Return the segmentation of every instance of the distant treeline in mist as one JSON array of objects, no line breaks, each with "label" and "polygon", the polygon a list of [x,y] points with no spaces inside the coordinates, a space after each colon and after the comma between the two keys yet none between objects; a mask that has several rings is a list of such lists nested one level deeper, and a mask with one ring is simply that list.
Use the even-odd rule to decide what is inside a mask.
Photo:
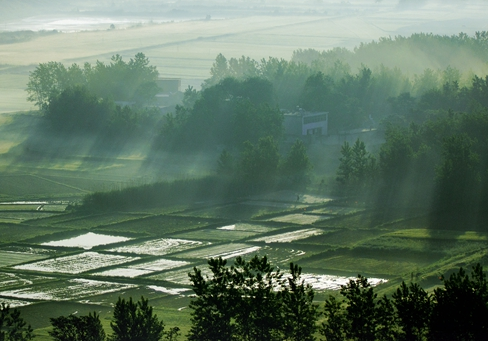
[{"label": "distant treeline in mist", "polygon": [[[463,34],[450,37],[425,34],[417,34],[407,38],[400,37],[380,39],[380,41],[361,45],[353,51],[339,48],[321,52],[313,50],[297,50],[290,61],[271,57],[258,62],[248,57],[226,59],[222,54],[218,55],[210,71],[211,77],[204,82],[202,90],[187,89],[183,106],[177,108],[164,125],[161,135],[161,148],[206,146],[215,143],[229,146],[239,144],[243,139],[242,134],[235,134],[236,130],[249,128],[239,125],[244,115],[243,104],[248,107],[248,113],[258,106],[266,115],[260,117],[252,136],[244,133],[244,140],[260,134],[278,135],[277,130],[266,132],[266,124],[276,125],[276,121],[263,122],[270,112],[262,107],[294,111],[299,107],[311,111],[325,111],[329,113],[329,134],[357,128],[371,127],[372,122],[380,123],[409,111],[413,102],[429,102],[425,97],[436,91],[443,91],[444,86],[467,89],[475,85],[475,76],[485,75],[488,70],[485,62],[488,58],[488,32],[479,32],[473,38]],[[445,107],[451,102],[441,104]],[[206,128],[198,130],[196,126]],[[462,110],[466,108],[452,108]]]},{"label": "distant treeline in mist", "polygon": [[[311,111],[325,111],[329,113],[329,134],[357,128],[368,128],[402,114],[410,109],[413,102],[421,102],[426,94],[435,90],[441,92],[445,85],[468,89],[472,86],[474,77],[488,75],[488,32],[478,32],[472,37],[462,33],[451,37],[428,34],[415,34],[409,37],[385,38],[358,46],[353,51],[336,47],[327,51],[297,50],[290,61],[271,57],[257,61],[245,56],[227,59],[224,55],[218,55],[210,71],[210,78],[205,80],[200,91],[190,88],[186,89],[182,105],[176,107],[171,115],[161,116],[143,124],[153,132],[146,134],[156,150],[195,149],[213,148],[218,145],[227,148],[240,148],[243,142],[248,140],[254,143],[260,138],[270,135],[279,140],[283,132],[281,110],[294,111],[299,107]],[[158,72],[140,52],[126,63],[116,54],[109,64],[102,63],[65,66],[58,62],[42,63],[31,73],[27,89],[28,100],[37,104],[57,131],[62,131],[69,127],[84,131],[107,127],[109,123],[117,129],[128,128],[143,120],[139,114],[142,108],[154,105],[155,95],[158,91],[156,83]],[[71,108],[65,104],[71,101],[78,101],[78,105]],[[91,102],[90,109],[83,107],[83,102]],[[122,108],[116,111],[114,101]]]},{"label": "distant treeline in mist", "polygon": [[0,32],[0,44],[11,44],[29,41],[43,36],[56,34],[59,33],[57,30],[52,30],[48,31],[44,30],[39,31],[24,30],[20,31],[10,31]]}]

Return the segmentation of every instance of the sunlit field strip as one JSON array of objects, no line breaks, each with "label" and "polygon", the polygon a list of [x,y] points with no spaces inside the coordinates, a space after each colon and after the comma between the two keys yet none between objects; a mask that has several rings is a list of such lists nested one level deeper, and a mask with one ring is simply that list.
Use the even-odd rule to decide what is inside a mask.
[{"label": "sunlit field strip", "polygon": [[29,285],[38,284],[39,282],[48,281],[53,279],[52,277],[42,276],[38,276],[26,274],[11,273],[5,272],[0,272],[0,288],[5,288],[15,286],[25,286]]},{"label": "sunlit field strip", "polygon": [[241,231],[253,232],[258,233],[265,233],[270,232],[276,230],[276,229],[277,228],[260,225],[251,224],[239,223],[235,223],[237,224],[233,224],[224,226],[217,228],[217,230]]},{"label": "sunlit field strip", "polygon": [[259,232],[238,230],[214,229],[202,229],[200,230],[192,231],[173,235],[178,238],[185,238],[201,240],[222,241],[235,241],[255,236]]},{"label": "sunlit field strip", "polygon": [[33,287],[29,287],[13,290],[9,290],[0,292],[0,296],[12,297],[22,299],[29,299],[47,301],[61,301],[74,300],[86,297],[124,290],[137,287],[137,285],[131,284],[126,284],[102,281],[83,279],[73,279],[66,282],[59,282],[41,287],[37,286]]},{"label": "sunlit field strip", "polygon": [[[310,284],[314,289],[318,291],[331,290],[340,290],[342,286],[347,284],[350,280],[354,280],[356,277],[349,277],[329,275],[322,275],[307,273],[303,273],[301,277],[305,284]],[[369,283],[374,286],[381,284],[387,281],[386,279],[376,278],[368,278]]]},{"label": "sunlit field strip", "polygon": [[287,223],[292,223],[304,225],[312,224],[318,221],[331,218],[329,217],[331,216],[316,215],[308,214],[291,214],[287,215],[284,215],[268,219],[268,221],[282,222]]},{"label": "sunlit field strip", "polygon": [[32,304],[32,302],[20,300],[4,298],[0,298],[0,301],[5,304],[12,308],[16,308],[26,306]]},{"label": "sunlit field strip", "polygon": [[[305,284],[310,284],[316,291],[333,290],[339,290],[342,285],[346,285],[351,279],[355,279],[354,277],[350,277],[330,275],[326,275],[307,273],[303,273],[300,279],[304,280]],[[193,273],[193,268],[184,268],[182,269],[176,270],[152,276],[148,278],[159,280],[163,280],[182,285],[189,285],[191,284],[188,273]],[[386,279],[376,278],[368,278],[369,284],[376,285],[386,282]],[[208,267],[200,267],[203,277],[209,276],[211,279],[211,273]],[[288,274],[285,273],[283,279],[287,278]]]},{"label": "sunlit field strip", "polygon": [[175,257],[182,258],[190,258],[205,259],[222,257],[223,259],[227,259],[248,254],[250,253],[254,253],[262,247],[257,246],[253,246],[246,244],[237,244],[228,244],[212,246],[192,251],[182,253],[175,255]]},{"label": "sunlit field strip", "polygon": [[211,244],[199,241],[171,238],[163,238],[159,239],[151,240],[142,243],[131,245],[118,247],[107,250],[113,252],[128,253],[141,254],[154,255],[156,256],[170,254],[176,252],[182,251],[196,247]]},{"label": "sunlit field strip", "polygon": [[291,249],[290,247],[286,248],[279,248],[264,246],[254,254],[249,254],[246,258],[252,257],[252,256],[256,255],[260,257],[266,256],[271,263],[276,266],[281,266],[285,268],[288,268],[290,262],[297,262],[300,258],[306,254],[306,252],[298,249]]},{"label": "sunlit field strip", "polygon": [[192,289],[184,288],[168,288],[161,286],[157,286],[151,285],[147,287],[152,290],[165,293],[171,295],[180,295],[185,292],[189,291]]},{"label": "sunlit field strip", "polygon": [[254,239],[252,241],[263,241],[267,243],[286,243],[291,242],[297,240],[304,239],[313,236],[319,235],[324,233],[324,231],[319,229],[311,228],[309,229],[304,229],[291,232],[282,233],[280,234],[262,237]]},{"label": "sunlit field strip", "polygon": [[163,259],[155,261],[124,267],[117,268],[95,273],[94,275],[102,276],[117,277],[127,277],[132,278],[151,273],[153,272],[167,270],[183,266],[190,264],[189,262],[183,261],[175,261]]},{"label": "sunlit field strip", "polygon": [[33,261],[43,259],[48,257],[48,255],[43,255],[24,252],[16,252],[4,251],[0,251],[0,267],[10,266],[21,263]]},{"label": "sunlit field strip", "polygon": [[[190,279],[188,274],[193,272],[193,267],[186,267],[184,268],[169,271],[151,276],[147,277],[150,279],[155,280],[165,281],[181,285],[191,285]],[[211,272],[207,265],[203,266],[197,266],[201,271],[203,276],[210,276]]]},{"label": "sunlit field strip", "polygon": [[94,252],[86,252],[81,254],[50,259],[38,262],[20,265],[14,267],[15,269],[57,273],[62,273],[77,274],[104,267],[118,265],[140,259],[140,257],[133,257],[105,254],[101,254]]}]

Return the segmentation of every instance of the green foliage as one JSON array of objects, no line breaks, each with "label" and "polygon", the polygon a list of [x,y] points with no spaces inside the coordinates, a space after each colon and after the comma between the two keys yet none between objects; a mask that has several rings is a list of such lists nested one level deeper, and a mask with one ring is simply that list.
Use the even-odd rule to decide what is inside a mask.
[{"label": "green foliage", "polygon": [[110,340],[115,341],[157,341],[162,340],[164,333],[164,323],[157,318],[157,315],[153,314],[153,308],[148,304],[148,300],[143,298],[142,296],[140,301],[134,302],[131,297],[128,301],[119,297],[119,298],[115,305],[113,315],[113,320],[111,323],[111,327],[114,333],[110,336]]},{"label": "green foliage", "polygon": [[67,68],[61,62],[50,62],[39,64],[34,71],[30,72],[29,80],[26,91],[28,92],[27,100],[32,102],[40,108],[38,109],[44,109],[50,102],[50,98],[55,98],[65,90],[72,87],[86,85],[86,75],[79,65],[74,64]]},{"label": "green foliage", "polygon": [[89,194],[84,197],[81,205],[77,210],[94,212],[101,211],[117,211],[142,207],[165,206],[191,203],[195,201],[227,198],[230,194],[229,183],[228,179],[224,179],[217,177],[205,177],[200,179],[177,180],[172,182],[160,182],[134,187],[129,187],[106,192],[96,192]]},{"label": "green foliage", "polygon": [[251,191],[261,190],[272,188],[276,179],[280,158],[277,145],[272,137],[268,136],[260,139],[256,145],[254,145],[248,141],[245,142],[239,164],[239,172],[238,176],[246,187],[250,187]]},{"label": "green foliage", "polygon": [[83,68],[76,64],[66,67],[60,62],[41,63],[30,74],[27,86],[28,99],[43,110],[49,103],[51,99],[55,98],[67,89],[79,86],[86,86],[89,92],[98,98],[103,98],[121,101],[133,101],[140,104],[152,101],[158,90],[156,83],[158,73],[155,66],[150,66],[148,58],[142,53],[138,53],[127,64],[120,55],[114,55],[109,66],[99,60],[94,67],[88,63],[84,64]]},{"label": "green foliage", "polygon": [[358,138],[352,148],[346,140],[341,148],[341,154],[340,163],[337,172],[338,191],[344,195],[364,195],[364,192],[370,189],[377,172],[376,159],[366,151],[366,145]]},{"label": "green foliage", "polygon": [[0,340],[7,341],[23,341],[32,340],[34,337],[33,330],[20,315],[20,311],[16,309],[11,309],[10,306],[4,303],[1,303],[0,308]]},{"label": "green foliage", "polygon": [[317,329],[317,321],[319,316],[318,305],[314,304],[314,292],[311,286],[300,279],[302,269],[297,264],[290,263],[290,277],[287,278],[288,285],[284,285],[280,294],[282,301],[282,314],[283,332],[287,340],[300,341],[310,341],[315,340],[314,335]]},{"label": "green foliage", "polygon": [[231,153],[226,150],[223,150],[219,157],[217,173],[220,175],[227,176],[233,176],[235,169],[235,164],[234,159]]},{"label": "green foliage", "polygon": [[212,276],[204,278],[200,270],[196,268],[189,274],[196,297],[190,304],[192,310],[192,326],[187,339],[192,340],[314,340],[315,325],[318,317],[317,306],[313,304],[313,290],[300,280],[301,268],[290,264],[291,274],[287,281],[282,279],[283,275],[279,270],[272,267],[266,256],[262,257],[255,256],[249,262],[238,256],[233,266],[227,267],[227,262],[221,258],[208,260]]},{"label": "green foliage", "polygon": [[64,90],[57,96],[51,97],[49,103],[45,112],[45,116],[50,123],[56,130],[68,132],[77,131],[96,131],[101,128],[108,119],[112,108],[111,103],[103,100],[99,100],[96,96],[90,94],[85,87],[75,87]]},{"label": "green foliage", "polygon": [[99,97],[106,98],[111,98],[118,101],[133,101],[140,104],[151,102],[159,90],[155,82],[158,76],[158,73],[155,66],[150,66],[148,58],[142,53],[138,53],[126,63],[119,54],[112,56],[110,64],[107,65],[99,61],[93,66],[85,64],[85,70],[87,81],[87,85],[90,91]]},{"label": "green foliage", "polygon": [[49,331],[49,335],[56,341],[104,341],[106,338],[99,316],[95,312],[84,316],[68,315],[70,316],[62,316],[55,318],[49,318],[53,327],[53,330]]},{"label": "green foliage", "polygon": [[312,167],[311,163],[307,154],[306,148],[302,140],[297,139],[291,148],[286,157],[280,166],[281,174],[284,178],[287,185],[293,188],[302,189],[309,183],[309,172]]},{"label": "green foliage", "polygon": [[378,300],[377,295],[364,276],[358,276],[356,280],[350,280],[348,284],[341,287],[340,293],[345,298],[342,302],[331,296],[325,301],[325,319],[319,331],[328,340],[479,340],[485,339],[488,326],[486,318],[488,311],[488,288],[486,277],[480,264],[476,264],[469,276],[461,267],[458,273],[453,273],[448,280],[444,279],[444,287],[437,287],[431,295],[414,282],[408,285],[403,282],[393,295],[391,299],[385,296]]},{"label": "green foliage", "polygon": [[212,273],[212,279],[207,279],[203,277],[201,270],[194,268],[194,272],[189,274],[192,287],[197,297],[197,298],[191,301],[190,308],[193,309],[192,316],[192,325],[188,336],[188,340],[199,340],[218,341],[231,340],[233,333],[232,319],[235,302],[238,299],[236,291],[227,288],[232,288],[230,270],[226,268],[226,260],[218,259],[211,259],[207,262]]},{"label": "green foliage", "polygon": [[398,338],[405,340],[424,340],[428,331],[428,325],[431,314],[431,299],[428,293],[416,283],[412,283],[408,286],[404,281],[392,296],[393,302],[397,312],[398,318],[398,323],[402,331]]},{"label": "green foliage", "polygon": [[434,289],[432,315],[430,321],[429,339],[434,340],[481,340],[485,338],[488,332],[488,322],[486,318],[488,315],[488,287],[485,274],[480,264],[478,264],[473,268],[470,277],[462,267],[458,273],[454,273],[447,279],[443,278],[444,287]]},{"label": "green foliage", "polygon": [[479,156],[471,150],[474,143],[465,133],[461,135],[453,135],[444,139],[441,163],[437,169],[438,201],[438,206],[444,210],[458,209],[465,212],[476,203],[471,201],[479,196],[480,182]]},{"label": "green foliage", "polygon": [[168,149],[200,149],[222,145],[231,148],[240,148],[243,142],[248,140],[255,144],[261,137],[272,136],[276,139],[280,138],[282,134],[283,115],[279,109],[274,106],[274,98],[272,86],[268,81],[260,78],[250,78],[240,81],[233,78],[225,78],[218,83],[208,87],[197,94],[190,90],[186,93],[184,106],[177,106],[175,113],[167,116],[156,147]]},{"label": "green foliage", "polygon": [[326,319],[322,324],[319,331],[325,337],[327,341],[341,341],[345,339],[345,326],[347,322],[344,308],[342,302],[338,300],[333,296],[330,296],[325,302],[324,312]]}]

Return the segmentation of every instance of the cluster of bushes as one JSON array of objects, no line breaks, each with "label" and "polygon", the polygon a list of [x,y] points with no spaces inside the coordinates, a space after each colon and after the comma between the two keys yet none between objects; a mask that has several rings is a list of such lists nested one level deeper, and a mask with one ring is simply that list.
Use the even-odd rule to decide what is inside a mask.
[{"label": "cluster of bushes", "polygon": [[123,188],[106,192],[96,192],[89,194],[84,197],[81,205],[76,209],[91,211],[125,210],[137,207],[152,207],[162,205],[167,205],[190,204],[194,202],[205,200],[213,200],[222,198],[226,198],[231,194],[232,188],[227,180],[217,176],[210,176],[198,179],[176,180],[172,182],[160,182],[134,187]]}]

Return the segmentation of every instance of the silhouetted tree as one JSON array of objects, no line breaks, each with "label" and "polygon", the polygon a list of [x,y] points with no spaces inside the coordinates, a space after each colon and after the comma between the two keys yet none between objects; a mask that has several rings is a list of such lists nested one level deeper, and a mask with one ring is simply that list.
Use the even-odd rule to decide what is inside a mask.
[{"label": "silhouetted tree", "polygon": [[48,332],[53,339],[57,341],[103,341],[107,338],[98,315],[94,312],[84,316],[68,315],[70,316],[62,316],[55,318],[50,318],[51,324],[54,329]]},{"label": "silhouetted tree", "polygon": [[309,181],[309,172],[312,167],[311,163],[307,154],[306,148],[302,140],[297,139],[291,148],[287,156],[283,162],[281,166],[281,173],[284,177],[287,184],[292,186],[294,188],[302,188],[306,186]]},{"label": "silhouetted tree", "polygon": [[27,323],[20,315],[20,311],[16,309],[11,309],[9,305],[1,302],[0,309],[0,340],[5,341],[23,341],[32,340],[34,337],[33,333],[33,329]]},{"label": "silhouetted tree", "polygon": [[302,268],[295,264],[290,263],[290,274],[287,278],[281,292],[282,306],[281,310],[283,323],[283,333],[287,340],[300,341],[310,341],[315,340],[315,333],[317,329],[317,321],[319,316],[318,305],[314,304],[314,292],[310,284],[306,285],[301,277]]},{"label": "silhouetted tree", "polygon": [[398,324],[401,328],[401,334],[399,335],[399,339],[406,340],[419,341],[424,340],[428,332],[428,327],[432,308],[430,296],[427,292],[416,283],[412,283],[409,285],[403,282],[392,295],[393,303],[396,309],[398,317]]},{"label": "silhouetted tree", "polygon": [[148,304],[148,300],[143,297],[139,301],[135,302],[130,297],[128,301],[120,297],[119,298],[114,307],[113,320],[110,325],[114,333],[110,336],[110,341],[158,341],[162,339],[164,335],[164,323],[158,319],[157,315],[153,314],[153,308]]},{"label": "silhouetted tree", "polygon": [[486,280],[486,276],[481,265],[477,264],[473,268],[471,275],[468,275],[464,269],[460,268],[458,272],[450,275],[449,279],[443,279],[444,286],[434,289],[432,314],[430,322],[429,340],[486,340],[488,333],[488,285]]},{"label": "silhouetted tree", "polygon": [[229,270],[226,266],[227,262],[221,258],[216,259],[209,259],[208,264],[212,274],[212,278],[206,278],[202,275],[202,271],[195,267],[189,275],[193,291],[195,292],[196,298],[190,302],[190,308],[193,309],[191,319],[192,323],[188,336],[188,340],[203,341],[231,341],[234,332],[233,319],[235,313],[234,309],[239,298],[237,290],[234,286]]},{"label": "silhouetted tree", "polygon": [[346,338],[346,334],[347,324],[348,323],[345,311],[343,300],[339,300],[334,296],[331,295],[326,299],[324,309],[325,321],[321,325],[319,330],[321,334],[325,337],[327,341],[342,341]]},{"label": "silhouetted tree", "polygon": [[260,139],[256,145],[254,145],[247,141],[244,144],[244,149],[241,154],[239,169],[241,181],[248,186],[250,191],[254,191],[268,189],[273,187],[277,174],[280,157],[277,146],[274,140],[270,135],[268,137]]}]

